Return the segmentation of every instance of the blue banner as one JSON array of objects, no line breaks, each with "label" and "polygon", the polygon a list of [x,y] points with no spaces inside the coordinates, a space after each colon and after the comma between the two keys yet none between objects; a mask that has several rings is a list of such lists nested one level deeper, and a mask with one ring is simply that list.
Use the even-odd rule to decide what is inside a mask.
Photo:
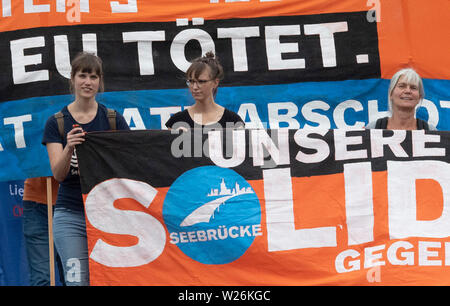
[{"label": "blue banner", "polygon": [[[313,82],[257,86],[220,87],[216,99],[218,103],[238,113],[244,119],[247,128],[269,128],[274,129],[284,127],[295,129],[312,127],[331,128],[361,128],[370,121],[385,115],[387,110],[387,95],[389,80],[378,79]],[[72,95],[58,95],[60,96],[30,98],[18,101],[8,101],[0,104],[0,123],[4,123],[0,131],[0,181],[24,179],[28,177],[49,176],[51,173],[46,149],[41,143],[44,126],[48,117],[57,112],[74,99]],[[122,113],[132,129],[165,129],[164,125],[170,115],[192,104],[192,98],[187,88],[182,89],[147,90],[133,91],[106,92],[98,96],[98,101]],[[426,120],[440,130],[448,130],[450,126],[450,94],[445,89],[450,87],[450,80],[438,80],[424,79],[426,95],[418,112],[418,117]]]},{"label": "blue banner", "polygon": [[0,286],[10,286],[29,285],[28,268],[23,232],[22,218],[23,212],[22,200],[23,192],[23,180],[17,180],[6,182],[0,182]]}]

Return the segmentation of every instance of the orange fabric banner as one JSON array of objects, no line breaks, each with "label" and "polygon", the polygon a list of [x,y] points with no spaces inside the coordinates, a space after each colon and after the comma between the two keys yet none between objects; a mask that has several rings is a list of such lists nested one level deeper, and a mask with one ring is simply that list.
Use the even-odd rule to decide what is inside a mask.
[{"label": "orange fabric banner", "polygon": [[3,14],[0,14],[0,31],[10,31],[37,27],[70,26],[74,25],[141,22],[174,22],[178,19],[204,18],[206,20],[240,18],[251,18],[275,16],[289,16],[366,11],[377,11],[377,16],[370,12],[367,15],[376,22],[378,27],[382,77],[389,78],[400,68],[407,65],[415,67],[422,78],[449,79],[450,58],[447,53],[450,48],[449,32],[450,24],[450,2],[446,0],[423,1],[419,0],[355,0],[337,1],[317,0],[299,1],[293,0],[271,1],[255,1],[195,0],[187,2],[181,2],[177,0],[141,1],[92,1],[86,0],[66,1],[36,1],[32,2],[1,0]]},{"label": "orange fabric banner", "polygon": [[[249,286],[310,285],[448,285],[450,264],[449,195],[448,132],[434,132],[425,136],[421,131],[399,132],[407,137],[395,141],[378,130],[345,132],[336,130],[323,133],[290,130],[287,143],[287,133],[278,132],[278,149],[271,148],[262,165],[258,155],[247,153],[259,146],[266,132],[253,130],[234,136],[233,146],[240,142],[246,134],[246,158],[238,161],[238,153],[228,160],[220,158],[222,150],[210,143],[217,141],[209,136],[209,157],[179,156],[173,151],[181,136],[162,131],[95,133],[77,150],[85,202],[89,245],[91,285],[245,285]],[[139,150],[129,149],[133,143],[143,144]],[[108,156],[108,164],[95,157]],[[95,165],[96,173],[88,172]],[[107,149],[101,146],[108,141]]]}]

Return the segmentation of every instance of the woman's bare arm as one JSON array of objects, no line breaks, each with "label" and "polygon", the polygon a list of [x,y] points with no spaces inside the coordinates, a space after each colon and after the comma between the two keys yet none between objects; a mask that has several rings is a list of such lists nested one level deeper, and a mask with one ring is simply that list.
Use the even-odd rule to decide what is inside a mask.
[{"label": "woman's bare arm", "polygon": [[77,144],[81,144],[84,140],[85,132],[83,132],[81,127],[76,127],[70,131],[67,135],[67,143],[64,149],[61,143],[48,143],[46,145],[48,153],[51,169],[54,177],[57,181],[62,182],[66,177],[69,171],[70,167],[70,163],[74,149]]}]

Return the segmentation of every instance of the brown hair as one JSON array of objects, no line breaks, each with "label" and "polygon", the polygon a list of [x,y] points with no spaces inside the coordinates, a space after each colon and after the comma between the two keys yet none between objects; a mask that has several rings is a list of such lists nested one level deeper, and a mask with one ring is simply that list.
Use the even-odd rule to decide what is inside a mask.
[{"label": "brown hair", "polygon": [[[191,76],[198,78],[201,73],[209,66],[210,72],[210,76],[212,80],[217,79],[222,80],[224,76],[223,68],[219,60],[215,54],[211,50],[204,55],[204,56],[197,58],[192,61],[190,66],[186,72],[186,77],[188,78]],[[217,88],[215,88],[213,93],[215,97],[217,92]]]},{"label": "brown hair", "polygon": [[91,73],[95,72],[99,77],[100,81],[99,86],[99,92],[104,91],[104,82],[103,73],[102,62],[101,58],[91,53],[81,52],[75,57],[71,64],[72,69],[71,70],[71,80],[70,84],[71,88],[70,88],[72,93],[72,81],[74,78],[76,73],[80,71],[84,73]]}]

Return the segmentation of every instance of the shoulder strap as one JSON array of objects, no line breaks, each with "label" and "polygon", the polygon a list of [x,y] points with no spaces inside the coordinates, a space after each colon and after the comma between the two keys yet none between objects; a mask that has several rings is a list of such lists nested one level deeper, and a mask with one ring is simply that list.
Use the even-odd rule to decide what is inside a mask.
[{"label": "shoulder strap", "polygon": [[[60,111],[53,116],[57,119],[58,130],[61,137],[62,139],[64,136],[64,114]],[[111,130],[116,130],[116,114],[115,110],[107,108],[107,115]]]},{"label": "shoulder strap", "polygon": [[423,120],[419,119],[417,119],[417,129],[420,130],[429,130],[429,126],[427,122]]},{"label": "shoulder strap", "polygon": [[60,111],[53,116],[56,118],[58,127],[58,130],[61,137],[62,139],[64,136],[64,114]]},{"label": "shoulder strap", "polygon": [[107,109],[107,116],[109,121],[110,129],[112,130],[116,130],[116,111],[112,109],[108,108]]},{"label": "shoulder strap", "polygon": [[387,124],[388,118],[386,117],[382,118],[381,118],[376,121],[375,129],[385,129],[387,128]]}]

